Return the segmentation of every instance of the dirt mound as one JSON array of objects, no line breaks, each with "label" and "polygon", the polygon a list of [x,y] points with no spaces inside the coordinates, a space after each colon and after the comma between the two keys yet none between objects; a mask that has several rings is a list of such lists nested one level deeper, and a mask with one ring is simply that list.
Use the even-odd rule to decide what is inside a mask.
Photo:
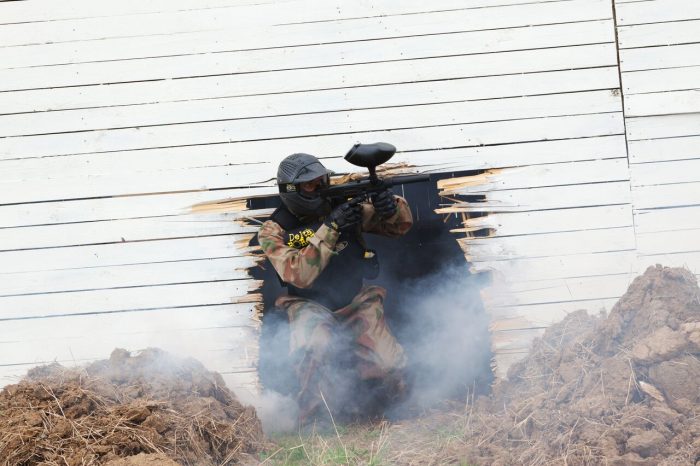
[{"label": "dirt mound", "polygon": [[551,327],[536,341],[527,357],[510,368],[507,380],[496,385],[492,398],[481,400],[474,409],[471,429],[475,442],[469,441],[468,455],[481,464],[538,464],[547,463],[575,465],[693,465],[700,462],[700,292],[694,275],[689,270],[656,266],[635,279],[626,293],[607,316],[590,316],[584,311],[574,312],[558,324]]},{"label": "dirt mound", "polygon": [[19,384],[7,386],[0,394],[0,465],[108,465],[112,466],[129,465],[170,464],[164,458],[169,458],[181,464],[202,466],[240,463],[259,448],[263,438],[261,426],[252,407],[243,407],[226,387],[220,375],[206,370],[202,364],[192,359],[180,359],[155,349],[148,349],[133,357],[124,350],[116,349],[108,360],[96,362],[80,370],[67,369],[57,364],[34,368]]}]

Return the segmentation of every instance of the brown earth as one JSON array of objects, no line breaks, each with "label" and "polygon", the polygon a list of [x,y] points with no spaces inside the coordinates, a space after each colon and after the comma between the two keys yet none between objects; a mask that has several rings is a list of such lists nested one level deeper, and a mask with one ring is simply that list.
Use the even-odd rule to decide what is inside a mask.
[{"label": "brown earth", "polygon": [[452,402],[419,416],[395,422],[351,427],[341,434],[283,438],[267,463],[274,465],[374,464],[379,465],[565,465],[569,466],[592,465],[700,465],[700,292],[694,275],[689,270],[656,266],[637,277],[608,315],[589,316],[584,310],[576,312],[546,330],[541,338],[535,340],[526,358],[510,368],[507,379],[497,383],[491,396],[478,398],[471,396],[464,402]]},{"label": "brown earth", "polygon": [[240,404],[219,375],[208,371],[194,359],[180,359],[155,349],[148,349],[133,357],[126,350],[115,350],[109,360],[99,361],[79,370],[66,369],[57,364],[35,368],[19,384],[7,386],[0,394],[0,465],[7,466],[53,465],[168,466],[177,464],[203,466],[245,463],[261,446],[263,439],[261,425],[253,409]]},{"label": "brown earth", "polygon": [[541,464],[550,462],[571,465],[700,465],[700,293],[695,276],[689,270],[655,266],[637,278],[607,316],[590,316],[584,311],[577,311],[549,329],[536,341],[527,357],[510,368],[507,380],[496,385],[492,397],[480,400],[470,411],[472,439],[467,439],[464,454],[480,464]]}]

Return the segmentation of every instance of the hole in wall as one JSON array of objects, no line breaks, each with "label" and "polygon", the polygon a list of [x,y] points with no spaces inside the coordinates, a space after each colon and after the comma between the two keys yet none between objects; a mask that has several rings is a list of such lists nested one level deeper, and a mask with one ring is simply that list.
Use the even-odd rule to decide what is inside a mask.
[{"label": "hole in wall", "polygon": [[[437,181],[445,178],[475,175],[481,171],[461,171],[430,175],[430,181],[395,187],[393,191],[407,199],[414,217],[414,226],[404,237],[393,239],[370,234],[364,235],[368,246],[378,252],[381,268],[379,278],[366,282],[387,288],[387,297],[384,304],[386,317],[390,327],[407,353],[409,375],[413,389],[413,405],[425,408],[446,399],[463,399],[469,392],[485,393],[492,381],[489,321],[480,298],[480,288],[486,285],[484,277],[470,273],[464,254],[456,240],[459,236],[449,230],[462,227],[461,215],[436,215],[435,209],[451,202],[438,196]],[[287,356],[289,339],[286,315],[274,310],[274,299],[284,291],[270,263],[250,270],[254,278],[263,281],[264,314],[260,342],[259,376],[263,388],[292,396],[298,389],[296,378]],[[276,196],[249,200],[248,208],[255,209],[275,207],[280,203]],[[460,200],[472,202],[483,201],[483,196],[461,196]],[[489,234],[484,231],[471,234],[477,236]]]}]

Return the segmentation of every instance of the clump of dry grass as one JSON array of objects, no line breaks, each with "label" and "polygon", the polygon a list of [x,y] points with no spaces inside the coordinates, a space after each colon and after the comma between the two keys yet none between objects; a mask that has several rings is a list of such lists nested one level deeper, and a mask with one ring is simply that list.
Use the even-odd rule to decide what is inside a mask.
[{"label": "clump of dry grass", "polygon": [[69,370],[57,365],[40,367],[18,384],[6,387],[0,394],[0,466],[28,465],[86,466],[104,464],[110,461],[143,453],[161,453],[185,465],[234,464],[260,447],[262,440],[261,426],[253,410],[240,405],[217,374],[208,372],[199,364],[192,361],[181,361],[154,350],[132,358],[126,352],[114,352],[111,360],[93,365],[81,370]]}]

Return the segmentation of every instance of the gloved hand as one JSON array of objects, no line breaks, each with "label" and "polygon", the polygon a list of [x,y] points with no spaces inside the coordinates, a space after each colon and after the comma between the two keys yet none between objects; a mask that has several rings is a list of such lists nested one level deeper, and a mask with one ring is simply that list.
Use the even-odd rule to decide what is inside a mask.
[{"label": "gloved hand", "polygon": [[398,209],[396,200],[393,194],[388,189],[380,192],[376,193],[371,196],[371,200],[375,210],[382,219],[386,219],[395,215]]},{"label": "gloved hand", "polygon": [[362,206],[359,204],[362,202],[362,198],[358,197],[353,199],[338,206],[328,215],[324,221],[326,225],[338,231],[346,229],[358,223],[362,220]]}]

